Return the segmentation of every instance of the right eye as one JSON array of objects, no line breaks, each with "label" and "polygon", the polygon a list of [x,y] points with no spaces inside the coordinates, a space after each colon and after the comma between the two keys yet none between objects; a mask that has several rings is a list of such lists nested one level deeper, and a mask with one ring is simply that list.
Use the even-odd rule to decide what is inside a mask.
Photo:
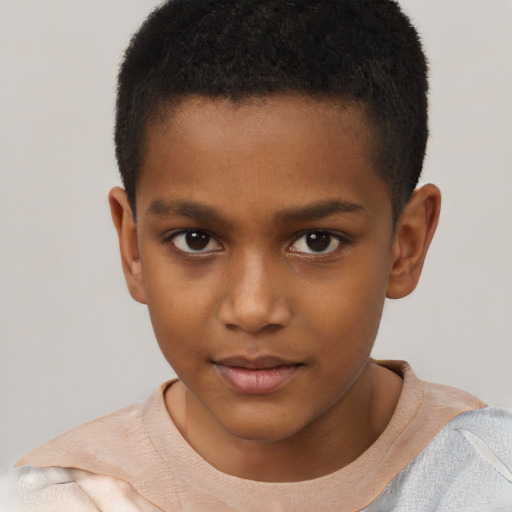
[{"label": "right eye", "polygon": [[177,232],[170,237],[170,242],[178,249],[183,252],[191,254],[214,252],[222,248],[218,241],[213,238],[208,232],[200,230],[187,230],[185,231]]}]

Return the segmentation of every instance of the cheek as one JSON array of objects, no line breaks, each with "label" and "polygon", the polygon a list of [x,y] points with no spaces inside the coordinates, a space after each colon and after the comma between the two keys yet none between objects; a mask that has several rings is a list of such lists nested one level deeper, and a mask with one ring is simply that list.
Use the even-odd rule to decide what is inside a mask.
[{"label": "cheek", "polygon": [[151,317],[156,322],[174,329],[182,328],[186,330],[188,325],[198,325],[197,316],[204,314],[204,310],[212,300],[211,293],[212,288],[211,274],[205,266],[189,264],[179,261],[175,261],[169,256],[168,251],[160,246],[151,246],[141,255],[142,263],[142,273],[146,298]]},{"label": "cheek", "polygon": [[181,278],[179,270],[170,268],[166,266],[160,270],[156,265],[148,266],[143,274],[147,305],[156,338],[164,355],[169,362],[173,359],[200,350],[200,343],[204,343],[212,312],[212,299],[208,293],[209,283],[200,283]]},{"label": "cheek", "polygon": [[324,345],[326,351],[338,353],[341,349],[346,357],[363,355],[368,354],[372,347],[378,330],[384,304],[387,281],[386,267],[374,261],[370,263],[359,258],[356,263],[339,270],[330,280],[326,280],[322,287],[312,287],[307,294],[313,320],[309,319],[311,325],[316,325],[316,331],[312,336],[333,341]]},{"label": "cheek", "polygon": [[204,351],[205,329],[201,324],[201,312],[192,305],[190,307],[187,300],[182,301],[177,297],[166,296],[160,301],[157,296],[152,295],[153,303],[149,299],[147,303],[154,332],[161,351],[165,358],[178,375],[189,372],[193,372],[198,362],[207,359],[206,352],[202,358]]}]

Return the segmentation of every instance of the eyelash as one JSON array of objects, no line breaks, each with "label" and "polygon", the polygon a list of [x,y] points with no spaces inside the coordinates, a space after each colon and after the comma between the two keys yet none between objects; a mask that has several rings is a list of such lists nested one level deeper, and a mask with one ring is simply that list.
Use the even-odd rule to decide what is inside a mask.
[{"label": "eyelash", "polygon": [[[328,244],[326,248],[327,250],[334,241],[337,245],[328,252],[322,251],[314,251],[312,248],[311,252],[301,251],[291,249],[291,251],[311,259],[324,258],[334,255],[345,246],[350,243],[348,237],[332,231],[319,229],[320,230],[310,230],[303,232],[295,238],[290,247],[292,247],[300,242],[304,237],[310,236],[327,235],[328,239]],[[306,244],[309,242],[304,239],[304,243]]]},{"label": "eyelash", "polygon": [[201,250],[194,251],[194,250],[187,251],[182,249],[178,247],[175,241],[178,237],[182,236],[186,237],[188,235],[196,234],[205,235],[209,238],[206,247],[212,240],[216,241],[217,245],[221,245],[217,240],[215,236],[205,230],[197,229],[187,229],[175,231],[166,235],[162,240],[165,245],[169,243],[173,245],[177,251],[187,256],[197,257],[210,255],[219,251],[219,249],[211,250],[207,251]]},{"label": "eyelash", "polygon": [[[332,255],[351,242],[349,237],[333,231],[322,229],[311,229],[302,232],[295,236],[289,246],[290,252],[300,255],[310,259],[315,259],[324,258]],[[178,252],[189,257],[203,257],[218,253],[222,250],[222,246],[215,236],[206,230],[198,229],[185,229],[174,231],[164,236],[162,242],[165,244],[171,243]],[[312,252],[301,251],[291,248],[295,245],[298,244],[303,237],[315,235],[328,235],[329,241],[327,248],[332,245],[333,241],[338,244],[328,252],[315,252],[313,249]],[[213,240],[220,247],[206,251],[201,249],[196,251],[192,250],[188,251],[181,248],[174,242],[180,236],[184,236],[196,234],[209,237],[205,247],[207,247]],[[188,245],[189,241],[184,241]]]}]

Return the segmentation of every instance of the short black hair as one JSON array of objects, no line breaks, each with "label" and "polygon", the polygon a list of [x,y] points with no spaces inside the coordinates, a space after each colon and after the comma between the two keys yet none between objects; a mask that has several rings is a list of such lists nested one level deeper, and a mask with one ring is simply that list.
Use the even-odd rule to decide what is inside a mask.
[{"label": "short black hair", "polygon": [[374,158],[378,172],[388,185],[395,219],[410,198],[421,173],[428,135],[427,116],[428,68],[417,32],[394,0],[169,0],[153,11],[131,39],[119,71],[115,134],[116,155],[123,182],[134,212],[137,181],[143,161],[143,144],[146,125],[165,103],[171,104],[189,95],[200,95],[211,98],[221,97],[236,100],[254,96],[291,93],[360,103],[366,113],[376,147]]}]

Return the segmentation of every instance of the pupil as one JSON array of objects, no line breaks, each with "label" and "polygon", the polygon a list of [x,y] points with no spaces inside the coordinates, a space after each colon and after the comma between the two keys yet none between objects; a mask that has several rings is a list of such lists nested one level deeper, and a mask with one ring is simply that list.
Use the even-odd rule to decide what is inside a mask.
[{"label": "pupil", "polygon": [[208,244],[210,240],[210,235],[204,232],[197,231],[193,231],[186,234],[186,241],[188,246],[192,249],[197,250],[201,250],[205,248]]},{"label": "pupil", "polygon": [[314,232],[307,235],[307,244],[310,249],[319,252],[323,251],[329,247],[331,239],[331,237],[328,233],[318,232]]}]

